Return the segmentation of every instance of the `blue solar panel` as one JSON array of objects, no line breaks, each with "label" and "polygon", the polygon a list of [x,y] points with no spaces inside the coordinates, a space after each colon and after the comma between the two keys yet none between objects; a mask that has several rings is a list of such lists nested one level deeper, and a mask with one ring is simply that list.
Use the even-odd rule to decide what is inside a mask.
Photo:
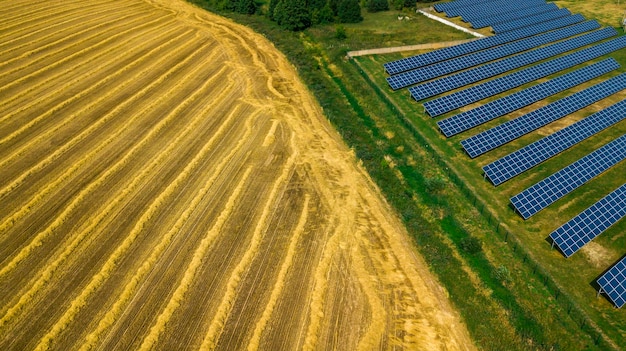
[{"label": "blue solar panel", "polygon": [[625,119],[626,119],[626,99],[603,110],[593,114],[573,124],[512,153],[493,162],[483,167],[485,174],[494,185],[498,185],[567,149],[593,135]]},{"label": "blue solar panel", "polygon": [[459,8],[464,7],[471,6],[475,6],[477,5],[493,1],[495,0],[475,0],[477,1],[469,0],[457,0],[451,2],[435,4],[434,7],[436,11],[441,12],[445,11],[447,9]]},{"label": "blue solar panel", "polygon": [[386,63],[384,65],[386,72],[392,75],[431,64],[492,47],[523,38],[528,37],[548,31],[578,23],[584,20],[583,15],[576,15],[550,21],[518,30],[509,32],[499,35],[482,38],[450,47],[444,48]]},{"label": "blue solar panel", "polygon": [[515,119],[504,123],[481,133],[464,140],[461,143],[466,152],[473,158],[522,136],[596,102],[620,91],[626,88],[626,72],[620,75],[561,99]]},{"label": "blue solar panel", "polygon": [[[441,131],[448,137],[459,133],[529,105],[535,102],[621,67],[614,59],[610,58],[558,77],[493,101],[438,122]],[[424,103],[427,112],[432,116],[436,116],[485,98],[533,81],[589,60],[595,58],[588,55],[582,50],[508,75],[497,79],[480,84],[428,102]]]},{"label": "blue solar panel", "polygon": [[505,32],[522,28],[545,21],[559,18],[571,15],[571,13],[567,8],[563,8],[557,11],[554,11],[537,14],[533,16],[505,22],[492,25],[493,32],[497,34],[503,33]]},{"label": "blue solar panel", "polygon": [[459,57],[395,75],[387,78],[390,85],[394,90],[425,81],[458,71],[487,62],[534,48],[543,45],[595,29],[598,27],[597,22],[585,22],[572,26],[563,28],[509,43],[500,46]]},{"label": "blue solar panel", "polygon": [[509,199],[522,218],[527,219],[541,210],[600,174],[626,158],[626,135],[623,136],[607,144],[584,157],[546,178]]},{"label": "blue solar panel", "polygon": [[613,266],[597,280],[601,292],[605,293],[617,308],[621,308],[626,302],[626,256]]},{"label": "blue solar panel", "polygon": [[600,200],[554,231],[549,236],[565,256],[569,257],[576,252],[583,246],[595,238],[626,215],[626,183]]},{"label": "blue solar panel", "polygon": [[488,6],[487,3],[493,3],[500,4],[506,0],[490,0],[488,1],[480,0],[473,3],[468,4],[465,0],[464,2],[456,4],[445,9],[446,15],[448,17],[454,17],[459,16],[461,11],[479,11],[486,8]]},{"label": "blue solar panel", "polygon": [[[476,82],[527,65],[585,46],[618,34],[613,28],[605,28],[600,30],[569,39],[510,57],[460,72],[409,88],[412,97],[417,101]],[[626,40],[626,36],[621,38]]]},{"label": "blue solar panel", "polygon": [[547,12],[556,11],[560,8],[553,3],[546,3],[539,6],[530,8],[522,10],[515,10],[511,12],[506,13],[506,15],[490,17],[473,21],[472,22],[472,27],[477,29],[486,27],[491,26],[495,24],[528,17]]},{"label": "blue solar panel", "polygon": [[[450,13],[457,14],[451,17],[461,16],[464,21],[469,22],[491,16],[496,16],[514,10],[520,10],[545,4],[545,0],[526,0],[525,2],[505,0],[493,1],[480,6],[472,7],[464,7],[452,10]],[[450,14],[447,11],[446,14]]]},{"label": "blue solar panel", "polygon": [[[594,77],[618,68],[619,64],[613,59],[606,59],[600,63],[575,71],[579,74],[571,73],[545,83],[526,89],[514,94],[491,102],[471,110],[466,111],[447,120],[441,121],[440,126],[444,126],[444,134],[448,137],[533,103],[567,88],[561,88],[562,84],[575,80],[580,82],[567,87],[574,86]],[[424,103],[424,107],[430,116],[434,117],[488,97],[536,80],[594,58],[582,51],[574,53],[534,66],[510,74]],[[585,74],[590,78],[581,81]],[[458,128],[450,129],[453,125]],[[546,94],[552,90],[552,94]],[[520,100],[521,96],[526,99]]]}]

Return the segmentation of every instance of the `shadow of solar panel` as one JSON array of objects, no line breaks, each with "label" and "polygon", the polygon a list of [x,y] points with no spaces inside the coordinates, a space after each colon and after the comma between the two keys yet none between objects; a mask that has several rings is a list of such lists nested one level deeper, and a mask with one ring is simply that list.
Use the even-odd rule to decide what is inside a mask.
[{"label": "shadow of solar panel", "polygon": [[497,34],[503,33],[505,32],[522,28],[549,20],[555,19],[571,15],[571,13],[567,8],[563,8],[556,11],[553,11],[537,14],[536,15],[515,20],[492,25],[493,32]]},{"label": "shadow of solar panel", "polygon": [[609,299],[617,308],[621,308],[626,302],[626,255],[621,260],[614,265],[605,273],[596,280],[600,288],[599,292],[606,294]]},{"label": "shadow of solar panel", "polygon": [[387,73],[392,75],[446,60],[513,41],[577,23],[582,22],[585,17],[578,15],[561,18],[518,30],[508,32],[503,34],[479,39],[446,48],[444,48],[394,61],[388,62],[383,65]]},{"label": "shadow of solar panel", "polygon": [[505,44],[500,46],[459,57],[395,75],[387,78],[389,83],[393,89],[403,88],[409,85],[422,82],[458,71],[484,63],[525,51],[536,47],[560,40],[582,33],[598,28],[597,22],[590,21],[552,31]]},{"label": "shadow of solar panel", "polygon": [[556,101],[515,119],[509,121],[483,132],[461,141],[461,144],[470,157],[474,158],[559,119],[620,91],[626,89],[626,72],[596,85],[595,85]]},{"label": "shadow of solar panel", "polygon": [[[614,59],[610,58],[550,80],[493,101],[438,122],[441,131],[448,137],[459,133],[529,105],[535,102],[613,70],[619,68],[619,64]],[[586,49],[552,60],[519,71],[424,103],[424,107],[430,116],[434,117],[472,103],[569,68],[604,54],[591,55],[601,50],[590,52]]]},{"label": "shadow of solar panel", "polygon": [[483,167],[486,176],[494,185],[498,185],[506,181],[565,150],[599,132],[625,119],[626,119],[626,100],[623,100],[603,110],[593,114],[573,124],[497,160]]},{"label": "shadow of solar panel", "polygon": [[462,8],[458,11],[463,21],[471,23],[473,21],[493,16],[500,16],[508,12],[516,10],[518,11],[529,8],[540,6],[545,4],[545,0],[527,0],[523,2],[517,1],[506,1],[486,3],[482,6],[471,8],[468,7]]},{"label": "shadow of solar panel", "polygon": [[569,257],[586,244],[595,238],[626,215],[626,183],[606,196],[554,231],[549,236],[553,242],[566,257]]},{"label": "shadow of solar panel", "polygon": [[572,191],[610,168],[626,158],[626,134],[607,144],[584,157],[546,178],[521,192],[510,199],[513,206],[524,219],[527,219],[538,212]]},{"label": "shadow of solar panel", "polygon": [[517,55],[492,62],[428,82],[409,88],[412,97],[417,101],[449,91],[515,69],[570,51],[616,35],[618,33],[612,28],[603,28],[603,29],[586,34],[522,53]]},{"label": "shadow of solar panel", "polygon": [[520,19],[533,16],[540,14],[559,10],[558,6],[553,3],[545,3],[538,6],[529,8],[522,10],[517,10],[510,11],[500,16],[494,16],[472,21],[472,27],[476,29],[487,27],[496,24]]}]

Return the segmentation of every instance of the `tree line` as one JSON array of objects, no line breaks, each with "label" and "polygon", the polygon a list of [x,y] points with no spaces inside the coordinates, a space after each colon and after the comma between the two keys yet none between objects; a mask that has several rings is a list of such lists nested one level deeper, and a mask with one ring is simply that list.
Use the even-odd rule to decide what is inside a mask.
[{"label": "tree line", "polygon": [[[268,6],[263,12],[270,19],[286,29],[294,31],[302,30],[314,25],[332,23],[357,23],[363,21],[362,6],[369,12],[387,11],[391,8],[399,10],[406,7],[413,7],[417,4],[415,0],[270,0]],[[216,0],[218,7],[226,10],[250,15],[261,12],[259,4],[254,0]]]}]

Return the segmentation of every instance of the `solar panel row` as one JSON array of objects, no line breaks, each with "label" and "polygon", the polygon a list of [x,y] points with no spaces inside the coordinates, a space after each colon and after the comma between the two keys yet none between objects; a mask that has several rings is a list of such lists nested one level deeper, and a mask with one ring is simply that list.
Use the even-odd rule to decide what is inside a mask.
[{"label": "solar panel row", "polygon": [[480,51],[409,71],[386,78],[393,89],[397,89],[445,75],[487,62],[518,53],[543,45],[560,40],[598,28],[597,22],[590,21],[563,28],[557,30],[515,41],[496,47]]},{"label": "solar panel row", "polygon": [[600,287],[600,291],[605,293],[617,308],[621,308],[626,302],[626,255],[621,260],[611,267],[608,271],[598,278],[597,282]]},{"label": "solar panel row", "polygon": [[495,4],[497,5],[501,4],[505,2],[505,0],[496,0],[482,1],[483,0],[469,4],[465,2],[456,6],[450,7],[445,10],[447,17],[454,17],[459,16],[461,11],[479,11],[482,9],[487,8],[491,5]]},{"label": "solar panel row", "polygon": [[[447,138],[529,105],[552,95],[619,68],[619,64],[614,59],[610,58],[576,70],[550,80],[487,103],[438,122],[439,128]],[[436,115],[472,102],[538,79],[558,71],[566,69],[586,60],[571,60],[571,54],[503,77],[481,84],[441,98],[430,101],[424,104],[429,114]],[[459,102],[457,101],[466,97],[465,101]],[[442,100],[448,97],[452,98]]]},{"label": "solar panel row", "polygon": [[556,11],[553,11],[536,14],[532,16],[526,17],[520,19],[508,21],[492,25],[492,29],[494,33],[499,34],[509,31],[518,29],[549,20],[551,20],[571,15],[571,13],[567,8],[563,8]]},{"label": "solar panel row", "polygon": [[[435,117],[472,103],[498,94],[508,90],[550,75],[604,55],[603,50],[600,50],[595,47],[590,48],[579,51],[517,71],[495,79],[434,99],[424,103],[424,107],[431,117]],[[480,117],[480,124],[498,117],[517,109],[508,109],[508,111],[500,115],[488,114],[482,114]],[[499,100],[496,100],[480,107],[484,109],[495,106]],[[459,118],[465,119],[465,115],[472,114],[471,110],[462,113]],[[522,101],[514,102],[514,104],[520,108],[527,105],[521,105]],[[467,125],[471,128],[479,124]],[[503,101],[508,106],[508,101]]]},{"label": "solar panel row", "polygon": [[428,82],[409,88],[412,97],[417,101],[448,91],[521,67],[582,47],[618,34],[613,28],[605,28],[600,30],[569,39],[543,47],[500,60],[489,63]]},{"label": "solar panel row", "polygon": [[510,12],[505,16],[499,16],[489,17],[482,19],[476,20],[471,23],[473,28],[482,28],[494,25],[495,24],[523,18],[533,16],[539,14],[553,11],[557,11],[559,8],[553,3],[545,3],[540,6],[534,7],[522,10],[517,10]]},{"label": "solar panel row", "polygon": [[492,3],[487,6],[480,6],[480,8],[468,8],[470,7],[461,8],[460,15],[463,21],[470,23],[479,19],[496,16],[511,11],[518,11],[532,7],[540,6],[546,3],[545,0],[528,0],[524,1],[505,1],[494,6],[491,5]]},{"label": "solar panel row", "polygon": [[548,31],[578,23],[583,21],[585,17],[578,15],[561,18],[518,30],[509,32],[503,34],[483,38],[446,48],[444,48],[394,61],[383,64],[387,74],[392,75],[452,58],[488,48]]},{"label": "solar panel row", "polygon": [[442,12],[446,10],[446,9],[450,9],[459,7],[474,6],[478,4],[482,4],[484,3],[494,1],[492,0],[475,0],[477,1],[469,0],[458,0],[450,2],[435,4],[434,7],[438,12]]},{"label": "solar panel row", "polygon": [[554,245],[556,245],[566,257],[569,257],[586,244],[595,238],[626,215],[626,183],[603,198],[551,233],[549,237],[552,239]]},{"label": "solar panel row", "polygon": [[622,74],[551,103],[534,111],[461,141],[461,144],[467,153],[473,158],[496,148],[537,129],[620,91],[626,89],[626,73]]},{"label": "solar panel row", "polygon": [[506,181],[565,150],[595,134],[625,119],[626,119],[626,99],[603,110],[593,114],[569,126],[520,149],[489,164],[483,167],[485,174],[494,185],[498,185]]},{"label": "solar panel row", "polygon": [[491,16],[496,16],[514,10],[520,10],[545,4],[545,0],[535,0],[517,1],[503,0],[501,1],[495,1],[487,3],[481,6],[460,8],[452,12],[459,13],[455,17],[460,15],[464,22],[469,22]]},{"label": "solar panel row", "polygon": [[538,212],[556,201],[626,158],[626,136],[625,134],[566,167],[521,192],[510,199],[511,203],[523,218],[527,219]]}]

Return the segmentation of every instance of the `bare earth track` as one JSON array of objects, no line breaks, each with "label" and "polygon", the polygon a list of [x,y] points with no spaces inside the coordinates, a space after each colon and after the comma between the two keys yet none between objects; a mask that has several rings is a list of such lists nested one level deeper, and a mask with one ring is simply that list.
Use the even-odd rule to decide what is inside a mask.
[{"label": "bare earth track", "polygon": [[250,30],[176,0],[120,0],[34,1],[16,0],[0,8],[0,260],[0,350],[88,350],[92,349],[229,350],[378,350],[474,350],[466,330],[422,260],[416,256],[405,231],[356,160],[324,118],[322,112],[284,57],[266,40]]}]

